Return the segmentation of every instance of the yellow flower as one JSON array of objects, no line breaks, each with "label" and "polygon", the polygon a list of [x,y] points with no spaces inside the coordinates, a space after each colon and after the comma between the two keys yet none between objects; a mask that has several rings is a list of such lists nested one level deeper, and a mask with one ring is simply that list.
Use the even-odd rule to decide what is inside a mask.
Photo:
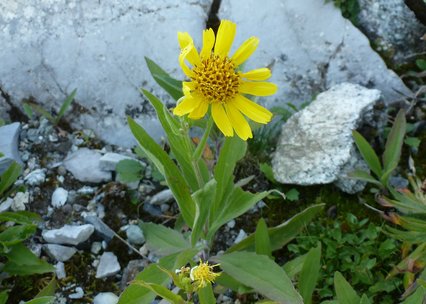
[{"label": "yellow flower", "polygon": [[204,288],[209,283],[213,283],[216,278],[220,275],[220,273],[216,273],[211,270],[215,267],[219,265],[220,264],[212,265],[208,265],[208,262],[203,263],[200,259],[199,265],[192,268],[190,272],[190,277],[191,279],[194,283],[196,289]]},{"label": "yellow flower", "polygon": [[[183,82],[183,90],[184,96],[178,103],[173,113],[179,116],[189,114],[188,118],[197,119],[203,118],[211,105],[211,114],[216,125],[225,136],[233,136],[234,132],[244,140],[252,137],[252,131],[244,116],[256,122],[264,124],[268,123],[272,117],[272,113],[244,96],[244,94],[259,96],[266,96],[274,94],[278,88],[275,84],[263,81],[271,77],[271,71],[266,68],[261,68],[242,73],[238,67],[249,58],[258,46],[259,38],[251,37],[244,42],[231,57],[228,56],[236,31],[236,24],[224,19],[220,24],[216,37],[212,29],[204,30],[203,35],[203,46],[199,54],[189,33],[178,32],[178,39],[181,49],[179,57],[179,62],[186,76],[190,78],[191,82]],[[188,61],[191,67],[187,66]]]}]

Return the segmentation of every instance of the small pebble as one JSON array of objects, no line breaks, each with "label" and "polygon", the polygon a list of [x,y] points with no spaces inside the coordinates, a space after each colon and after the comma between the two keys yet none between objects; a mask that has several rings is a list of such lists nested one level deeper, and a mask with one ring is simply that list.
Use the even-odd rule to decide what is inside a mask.
[{"label": "small pebble", "polygon": [[24,179],[27,184],[33,186],[39,185],[43,183],[46,179],[45,170],[43,169],[36,169],[28,174]]},{"label": "small pebble", "polygon": [[21,211],[25,210],[25,205],[28,204],[29,200],[29,193],[27,192],[18,192],[13,199],[13,204],[12,202],[11,209],[14,211]]},{"label": "small pebble", "polygon": [[117,304],[119,299],[120,298],[111,292],[103,292],[98,294],[97,294],[93,300],[93,304]]},{"label": "small pebble", "polygon": [[65,205],[66,202],[68,197],[68,191],[63,188],[59,187],[53,192],[52,196],[51,203],[53,207],[58,208],[64,205]]},{"label": "small pebble", "polygon": [[76,287],[75,289],[75,293],[69,295],[69,298],[72,299],[80,299],[84,297],[84,290],[80,287]]},{"label": "small pebble", "polygon": [[54,264],[55,270],[55,272],[58,279],[64,279],[66,277],[66,273],[64,263],[62,262],[58,262],[55,266]]},{"label": "small pebble", "polygon": [[237,244],[246,238],[247,236],[246,232],[244,230],[240,229],[239,233],[234,241],[234,244]]}]

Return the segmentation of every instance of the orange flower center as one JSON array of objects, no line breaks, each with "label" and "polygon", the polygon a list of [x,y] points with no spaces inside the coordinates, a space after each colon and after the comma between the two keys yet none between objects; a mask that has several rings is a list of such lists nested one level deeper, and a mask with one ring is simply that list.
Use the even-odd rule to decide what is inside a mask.
[{"label": "orange flower center", "polygon": [[200,64],[193,68],[193,75],[191,78],[195,85],[195,90],[203,95],[203,97],[209,101],[209,103],[215,103],[217,102],[224,103],[232,99],[237,94],[240,83],[240,77],[235,70],[235,66],[229,58],[217,56],[213,54],[209,58],[203,59]]}]

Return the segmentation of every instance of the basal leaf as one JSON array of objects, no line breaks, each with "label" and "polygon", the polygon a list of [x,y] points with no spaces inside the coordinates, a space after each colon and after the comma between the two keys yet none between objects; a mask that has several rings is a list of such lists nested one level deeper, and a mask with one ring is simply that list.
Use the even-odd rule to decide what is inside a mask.
[{"label": "basal leaf", "polygon": [[152,223],[141,223],[140,225],[144,234],[147,244],[151,250],[155,251],[157,255],[164,256],[183,251],[184,250],[190,248],[190,245],[187,240],[185,240],[182,234],[175,230],[165,227],[165,226]]},{"label": "basal leaf", "polygon": [[69,108],[76,95],[77,89],[75,89],[70,93],[72,94],[68,95],[62,104],[62,105],[55,120],[57,124],[59,122]]},{"label": "basal leaf", "polygon": [[335,272],[334,281],[334,285],[337,298],[339,304],[359,304],[361,299],[360,298],[356,293],[355,291],[342,275],[340,272]]},{"label": "basal leaf", "polygon": [[301,297],[294,288],[291,281],[283,269],[268,257],[264,255],[259,255],[249,252],[233,252],[235,253],[225,254],[219,257],[213,259],[220,262],[221,268],[228,274],[244,284],[251,287],[258,292],[272,300],[282,303],[302,304],[303,302]]},{"label": "basal leaf", "polygon": [[398,113],[396,117],[392,128],[388,136],[385,146],[385,150],[383,155],[383,159],[384,171],[388,171],[391,169],[396,167],[398,163],[400,158],[403,141],[406,130],[406,125],[405,112],[402,108]]},{"label": "basal leaf", "polygon": [[258,221],[255,233],[255,250],[256,254],[260,255],[263,254],[272,257],[272,253],[268,230],[265,220],[262,218]]},{"label": "basal leaf", "polygon": [[354,130],[352,133],[356,144],[362,156],[368,165],[371,171],[375,173],[377,177],[380,177],[382,173],[382,169],[379,158],[373,149],[364,137],[358,132]]},{"label": "basal leaf", "polygon": [[321,257],[321,243],[319,243],[317,248],[312,248],[307,254],[303,266],[302,270],[299,277],[298,288],[301,295],[304,301],[304,304],[312,304],[312,295],[314,290],[320,273],[321,265],[320,261]]}]

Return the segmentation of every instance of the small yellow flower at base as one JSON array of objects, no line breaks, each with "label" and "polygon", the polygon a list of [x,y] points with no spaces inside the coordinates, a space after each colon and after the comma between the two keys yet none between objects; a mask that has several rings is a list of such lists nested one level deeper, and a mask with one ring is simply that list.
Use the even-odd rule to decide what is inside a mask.
[{"label": "small yellow flower at base", "polygon": [[220,273],[216,273],[212,271],[213,268],[219,265],[220,264],[212,265],[208,265],[208,262],[203,263],[200,259],[199,265],[192,268],[190,272],[190,277],[194,284],[195,289],[197,290],[206,287],[208,283],[214,283],[214,281],[219,275],[220,277]]},{"label": "small yellow flower at base", "polygon": [[[196,49],[192,39],[188,33],[178,33],[178,39],[181,49],[179,57],[179,62],[185,74],[192,81],[183,83],[183,91],[184,95],[178,103],[173,113],[178,116],[187,115],[192,119],[199,119],[205,116],[210,107],[214,122],[225,136],[233,136],[234,132],[244,140],[252,137],[252,131],[245,117],[264,125],[272,119],[272,113],[244,96],[245,94],[257,96],[266,96],[276,94],[277,86],[272,83],[263,81],[271,77],[271,71],[266,68],[260,68],[243,73],[239,71],[238,67],[249,58],[258,46],[259,40],[255,37],[248,38],[236,51],[231,57],[228,56],[236,31],[236,24],[224,19],[219,27],[216,37],[212,29],[204,30],[203,35],[203,46],[200,54]],[[188,61],[191,67],[187,66]]]}]

